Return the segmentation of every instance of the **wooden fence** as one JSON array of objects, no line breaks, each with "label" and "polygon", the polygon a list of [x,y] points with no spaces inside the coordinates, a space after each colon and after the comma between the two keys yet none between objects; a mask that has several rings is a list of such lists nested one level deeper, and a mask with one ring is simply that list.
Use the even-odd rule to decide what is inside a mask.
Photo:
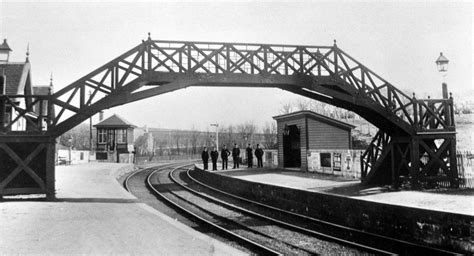
[{"label": "wooden fence", "polygon": [[460,187],[463,188],[474,188],[474,170],[473,165],[474,159],[474,155],[471,151],[466,151],[462,152],[458,151],[457,155],[458,177],[460,181]]}]

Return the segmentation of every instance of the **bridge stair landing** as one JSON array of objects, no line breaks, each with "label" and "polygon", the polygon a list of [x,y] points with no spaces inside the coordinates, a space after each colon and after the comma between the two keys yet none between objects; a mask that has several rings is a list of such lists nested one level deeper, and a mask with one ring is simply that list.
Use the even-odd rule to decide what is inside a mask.
[{"label": "bridge stair landing", "polygon": [[458,187],[459,184],[456,165],[455,152],[455,141],[450,134],[445,134],[443,138],[439,138],[440,134],[431,137],[424,135],[412,136],[393,137],[387,134],[382,131],[378,131],[365,152],[361,155],[361,174],[363,183],[368,184],[389,184],[394,187],[398,187],[404,182],[410,182],[411,186],[428,188],[437,186],[450,187]]}]

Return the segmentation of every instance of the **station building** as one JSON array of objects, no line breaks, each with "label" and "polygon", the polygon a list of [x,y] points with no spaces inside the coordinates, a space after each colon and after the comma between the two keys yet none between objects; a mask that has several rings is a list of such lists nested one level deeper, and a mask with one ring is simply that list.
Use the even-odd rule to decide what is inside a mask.
[{"label": "station building", "polygon": [[[4,113],[2,113],[4,126],[7,131],[22,131],[36,128],[33,126],[41,126],[46,129],[44,122],[47,105],[47,101],[38,102],[34,103],[30,98],[21,96],[42,95],[47,95],[52,90],[52,83],[48,86],[33,86],[31,71],[31,64],[29,60],[29,51],[26,52],[26,58],[24,62],[10,62],[9,55],[12,50],[9,46],[6,38],[0,46],[0,75],[5,79],[5,83],[0,85],[0,94],[11,96],[11,100],[5,103]],[[26,111],[26,118],[20,117],[19,113]]]},{"label": "station building", "polygon": [[115,114],[110,117],[93,126],[96,128],[96,160],[99,160],[113,162],[122,162],[129,163],[133,162],[134,146],[134,129],[136,126]]},{"label": "station building", "polygon": [[278,166],[282,168],[291,168],[298,169],[302,171],[311,171],[339,175],[343,175],[343,171],[354,169],[353,164],[353,158],[351,131],[355,126],[349,124],[311,111],[300,111],[273,117],[277,121],[278,154]]}]

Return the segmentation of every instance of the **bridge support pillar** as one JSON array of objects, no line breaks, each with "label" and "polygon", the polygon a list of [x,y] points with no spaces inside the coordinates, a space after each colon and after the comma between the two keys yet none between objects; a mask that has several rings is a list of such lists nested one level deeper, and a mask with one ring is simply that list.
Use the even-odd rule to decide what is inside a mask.
[{"label": "bridge support pillar", "polygon": [[0,198],[9,195],[34,194],[45,194],[47,199],[51,200],[55,199],[55,138],[43,135],[0,135]]},{"label": "bridge support pillar", "polygon": [[456,138],[450,138],[450,156],[449,154],[450,162],[450,169],[449,176],[452,188],[459,188],[459,184],[457,162],[456,140]]},{"label": "bridge support pillar", "polygon": [[388,140],[377,139],[377,136],[382,138],[381,134],[377,135],[367,152],[361,160],[363,171],[367,170],[367,166],[373,167],[369,173],[363,177],[363,182],[367,184],[390,184],[396,189],[403,181],[409,181],[411,186],[415,188],[425,187],[428,188],[436,186],[449,187],[455,188],[459,187],[459,180],[457,167],[456,144],[455,133],[424,133],[414,136],[408,136],[392,137]]},{"label": "bridge support pillar", "polygon": [[411,152],[410,171],[410,182],[412,186],[417,187],[419,182],[420,162],[420,151],[419,147],[420,143],[419,140],[421,140],[417,137],[413,137],[411,141]]}]

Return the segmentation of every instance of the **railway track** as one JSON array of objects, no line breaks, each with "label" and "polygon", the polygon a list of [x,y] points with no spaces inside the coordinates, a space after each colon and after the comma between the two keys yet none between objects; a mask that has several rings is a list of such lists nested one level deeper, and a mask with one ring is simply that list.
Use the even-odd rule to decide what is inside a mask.
[{"label": "railway track", "polygon": [[[130,179],[134,176],[140,176],[139,180],[134,178],[133,193],[152,193],[154,197],[158,197],[178,211],[194,221],[206,226],[220,236],[223,236],[245,248],[251,253],[269,255],[311,255],[322,254],[340,255],[338,254],[350,255],[371,254],[382,255],[407,254],[407,247],[395,251],[393,246],[376,246],[368,245],[356,237],[360,231],[354,230],[344,230],[345,236],[340,234],[344,228],[340,226],[335,227],[314,219],[284,211],[230,195],[201,183],[190,176],[188,168],[176,165],[161,166],[157,169],[146,169],[130,175],[124,183],[130,192]],[[446,251],[431,251],[424,247],[421,252],[427,252],[431,255],[446,254]],[[419,253],[421,248],[411,248],[408,252]],[[379,244],[382,238],[379,237],[375,244]],[[143,182],[146,177],[147,183],[146,188]],[[362,239],[367,239],[369,235],[365,234]],[[314,230],[324,230],[324,232],[318,232]]]},{"label": "railway track", "polygon": [[148,185],[165,200],[177,207],[182,211],[193,215],[193,218],[199,218],[208,225],[216,225],[225,230],[224,232],[237,235],[240,239],[244,239],[252,243],[251,251],[258,254],[287,255],[315,255],[322,254],[326,255],[330,254],[334,255],[339,254],[353,255],[368,254],[389,254],[391,253],[351,243],[340,243],[344,241],[327,241],[315,236],[311,231],[289,226],[285,223],[256,214],[234,205],[230,205],[223,201],[217,200],[210,197],[201,195],[197,192],[187,187],[186,182],[179,177],[188,169],[180,168],[176,168],[163,171],[156,171],[150,174],[148,178]]}]

